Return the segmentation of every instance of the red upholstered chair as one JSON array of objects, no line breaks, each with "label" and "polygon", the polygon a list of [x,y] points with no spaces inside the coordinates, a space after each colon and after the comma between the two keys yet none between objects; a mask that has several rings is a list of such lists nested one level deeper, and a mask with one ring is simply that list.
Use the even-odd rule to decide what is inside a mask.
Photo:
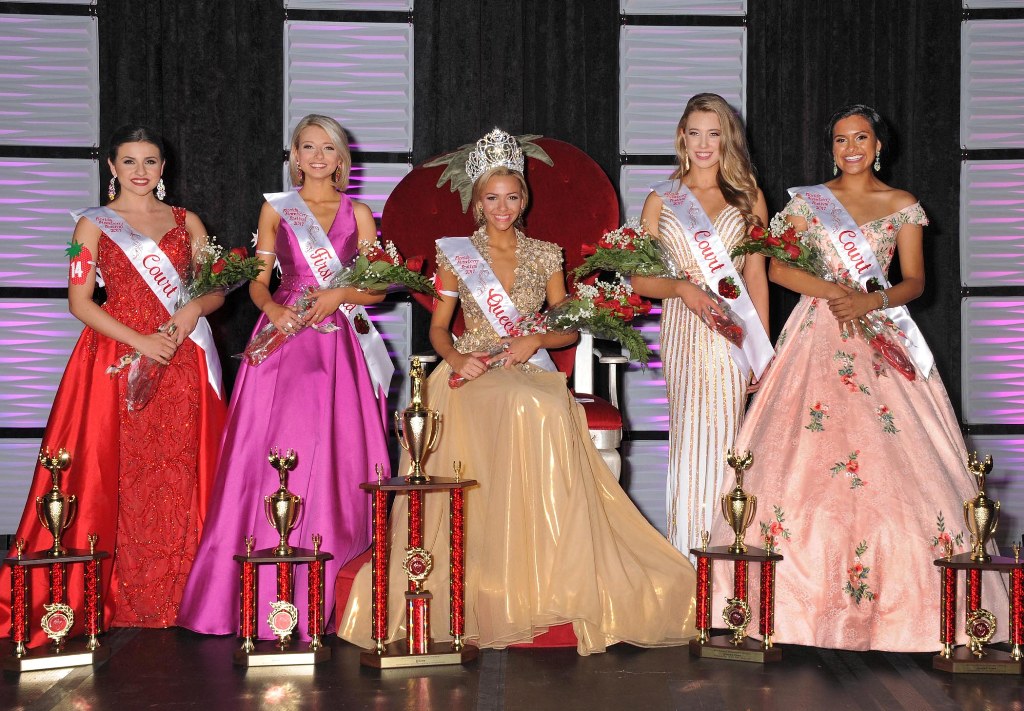
[{"label": "red upholstered chair", "polygon": [[[618,200],[613,186],[598,165],[586,154],[568,143],[541,137],[534,142],[554,161],[552,167],[532,157],[527,159],[526,175],[530,193],[530,203],[526,218],[526,232],[529,236],[558,244],[564,248],[567,272],[582,262],[580,247],[598,240],[603,234],[619,225]],[[392,192],[384,208],[381,223],[382,239],[393,241],[404,256],[424,256],[428,275],[436,268],[434,240],[446,236],[468,236],[475,228],[471,209],[464,214],[459,194],[451,191],[449,184],[436,187],[445,166],[426,167],[421,165],[408,173]],[[604,355],[595,351],[592,335],[583,333],[575,346],[550,352],[554,362],[570,379],[570,384],[585,410],[592,439],[615,476],[619,477],[621,462],[618,452],[622,434],[622,420],[618,408],[617,385],[617,367],[627,361],[618,353]],[[609,366],[609,399],[594,396],[594,360]],[[461,331],[461,312],[456,320],[455,331]],[[429,308],[430,298],[417,299]]]}]

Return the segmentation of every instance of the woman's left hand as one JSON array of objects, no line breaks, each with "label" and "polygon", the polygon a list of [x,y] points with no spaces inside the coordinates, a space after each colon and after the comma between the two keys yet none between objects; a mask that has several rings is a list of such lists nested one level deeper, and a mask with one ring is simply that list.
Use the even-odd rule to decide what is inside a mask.
[{"label": "woman's left hand", "polygon": [[529,335],[503,339],[505,355],[505,368],[510,368],[522,363],[529,361],[541,347],[540,335]]},{"label": "woman's left hand", "polygon": [[339,309],[344,300],[344,290],[339,288],[316,291],[312,293],[313,300],[305,316],[305,321],[307,325],[317,325]]},{"label": "woman's left hand", "polygon": [[201,311],[199,305],[194,301],[187,304],[176,312],[162,329],[170,335],[179,346],[187,339],[194,330],[201,315]]},{"label": "woman's left hand", "polygon": [[839,323],[846,323],[858,319],[878,307],[879,297],[860,291],[850,291],[844,295],[828,301],[829,309]]}]

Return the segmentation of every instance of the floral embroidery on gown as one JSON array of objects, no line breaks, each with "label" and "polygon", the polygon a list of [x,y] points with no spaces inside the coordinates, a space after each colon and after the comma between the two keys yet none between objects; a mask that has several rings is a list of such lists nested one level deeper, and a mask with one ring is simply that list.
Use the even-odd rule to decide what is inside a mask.
[{"label": "floral embroidery on gown", "polygon": [[[710,328],[679,299],[664,300],[660,329],[661,354],[669,404],[669,464],[667,483],[668,537],[676,548],[685,553],[701,544],[700,533],[708,530],[720,506],[718,501],[727,467],[725,461],[726,452],[731,448],[743,417],[747,383],[731,356],[729,342]],[[681,270],[696,284],[704,286],[703,276],[688,247],[682,227],[673,211],[663,206],[659,220],[660,239]],[[730,204],[719,214],[714,224],[727,250],[731,250],[745,238],[745,222],[739,210]],[[745,256],[734,259],[736,270],[742,272]]]},{"label": "floral embroidery on gown", "polygon": [[[496,369],[454,391],[446,384],[452,368],[442,362],[429,377],[424,395],[430,407],[443,413],[438,447],[425,461],[426,472],[450,477],[453,459],[464,463],[464,476],[480,483],[466,492],[466,638],[483,647],[499,648],[533,639],[551,626],[572,621],[581,655],[600,651],[621,640],[642,646],[681,644],[695,634],[694,568],[646,521],[620,487],[590,439],[583,411],[566,387],[565,376],[526,364],[514,369]],[[426,496],[424,510],[424,546],[434,554],[434,567],[424,586],[433,593],[432,630],[437,641],[449,640],[448,507],[446,496]],[[547,280],[562,268],[559,247],[521,236],[516,251],[518,265],[509,295],[521,313],[536,311],[543,305]],[[404,591],[407,585],[399,553],[407,546],[407,500],[398,496],[392,511],[388,639],[404,637]],[[370,580],[368,564],[359,572],[339,625],[339,636],[362,647],[370,647]],[[468,330],[454,344],[461,353],[487,349],[500,341],[460,279],[459,290]],[[479,233],[471,238],[485,260],[489,257],[486,238]],[[408,472],[409,458],[404,453],[399,471]],[[447,257],[438,252],[438,264],[447,265]]]},{"label": "floral embroidery on gown", "polygon": [[[873,351],[861,337],[843,338],[825,300],[803,296],[787,321],[776,347],[776,359],[742,425],[735,446],[754,453],[754,464],[745,477],[745,488],[758,497],[757,522],[748,529],[747,542],[763,546],[763,535],[772,535],[784,559],[777,568],[776,641],[828,648],[917,652],[938,651],[939,573],[932,561],[942,555],[942,541],[951,538],[956,554],[969,549],[961,515],[962,502],[977,492],[966,467],[967,453],[955,415],[937,370],[910,382]],[[923,208],[916,204],[861,226],[884,271],[888,272],[902,225],[927,225]],[[783,212],[806,219],[809,227],[803,238],[819,246],[838,273],[841,264],[823,227],[802,197],[797,196]],[[983,576],[983,607],[998,615],[1000,635],[1006,631],[1006,588],[998,574]],[[715,519],[712,540],[717,546],[733,539],[723,518]],[[720,570],[714,581],[715,590],[731,590],[731,576]],[[957,624],[958,642],[964,643],[963,625]]]},{"label": "floral embroidery on gown", "polygon": [[[226,406],[208,382],[204,357],[191,339],[178,348],[152,401],[141,412],[128,412],[125,402],[127,370],[112,378],[105,369],[132,349],[85,326],[75,346],[58,390],[43,439],[43,446],[64,447],[73,455],[72,467],[60,477],[62,489],[77,496],[79,512],[61,541],[67,547],[88,549],[87,534],[98,533],[98,549],[114,553],[113,562],[103,562],[104,626],[163,627],[174,625],[185,584],[199,543]],[[170,316],[119,247],[103,234],[99,242],[97,262],[105,281],[107,299],[102,308],[119,321],[141,333],[154,333]],[[34,500],[52,487],[50,472],[38,466],[17,536],[27,539],[27,550],[47,549],[53,540],[38,522]],[[191,239],[184,225],[186,210],[173,207],[176,225],[157,242],[181,274],[191,265]],[[10,582],[7,567],[0,577],[0,629],[8,633]],[[70,600],[82,600],[80,574],[68,575],[68,594]],[[48,587],[44,568],[36,568],[31,583],[37,591]],[[37,593],[31,619],[39,619],[43,598]],[[34,624],[31,644],[46,640]],[[81,634],[83,621],[76,619],[73,634]]]}]

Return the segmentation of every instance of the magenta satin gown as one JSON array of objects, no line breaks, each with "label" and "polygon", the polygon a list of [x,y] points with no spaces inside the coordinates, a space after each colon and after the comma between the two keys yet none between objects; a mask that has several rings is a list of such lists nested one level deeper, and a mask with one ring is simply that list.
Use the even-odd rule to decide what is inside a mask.
[{"label": "magenta satin gown", "polygon": [[[214,634],[238,634],[239,619],[239,565],[232,557],[245,551],[243,538],[255,535],[255,550],[276,546],[280,537],[265,518],[263,497],[279,488],[278,472],[266,461],[270,448],[295,449],[299,461],[287,480],[289,490],[302,497],[304,511],[289,539],[290,545],[312,548],[311,535],[323,535],[322,549],[335,557],[325,565],[325,614],[333,615],[335,580],[340,567],[370,546],[370,497],[358,484],[376,479],[375,464],[383,464],[385,478],[390,476],[385,423],[385,405],[377,399],[356,334],[345,316],[339,312],[327,319],[340,329],[326,334],[307,327],[256,368],[243,363],[236,380],[204,534],[182,600],[177,624],[199,632]],[[317,285],[288,224],[279,223],[276,246],[283,282],[272,298],[279,303],[293,303],[307,286]],[[343,263],[357,251],[357,229],[351,201],[343,194],[329,237]],[[274,566],[262,566],[258,583],[257,618],[260,638],[273,638],[267,623],[270,601],[277,599]],[[295,566],[293,601],[299,609],[298,637],[307,638],[307,567]],[[257,322],[255,331],[268,323],[265,314]],[[332,619],[326,628],[329,633],[335,628]]]}]

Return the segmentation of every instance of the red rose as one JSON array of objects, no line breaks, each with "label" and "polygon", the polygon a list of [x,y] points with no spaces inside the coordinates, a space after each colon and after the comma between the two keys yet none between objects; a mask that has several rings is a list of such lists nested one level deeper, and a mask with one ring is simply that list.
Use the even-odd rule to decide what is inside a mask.
[{"label": "red rose", "polygon": [[768,233],[764,241],[768,245],[774,247],[778,247],[782,245],[782,241],[773,234]]},{"label": "red rose", "polygon": [[795,260],[800,257],[800,250],[797,244],[787,244],[783,247],[783,251],[791,258]]},{"label": "red rose", "polygon": [[411,271],[416,273],[420,273],[423,267],[425,259],[421,256],[410,257],[406,262],[406,267]]},{"label": "red rose", "polygon": [[602,237],[597,243],[597,247],[604,249],[609,249],[613,248],[613,244],[604,237]]},{"label": "red rose", "polygon": [[242,247],[236,247],[229,250],[229,255],[234,255],[240,260],[248,259],[248,253],[246,248]]},{"label": "red rose", "polygon": [[627,298],[627,303],[632,306],[636,307],[641,305],[643,301],[642,297],[635,293],[631,293]]},{"label": "red rose", "polygon": [[214,274],[219,274],[225,269],[226,265],[226,260],[222,258],[215,261],[211,267],[211,272]]},{"label": "red rose", "polygon": [[651,310],[652,306],[651,302],[647,301],[643,301],[637,308],[638,313],[642,315],[648,314]]},{"label": "red rose", "polygon": [[617,310],[620,317],[625,321],[631,321],[634,317],[634,312],[632,308],[628,306],[622,306],[620,305]]},{"label": "red rose", "polygon": [[637,233],[633,229],[629,228],[622,229],[622,234],[631,238],[637,238]]},{"label": "red rose", "polygon": [[764,228],[756,225],[750,228],[749,235],[751,239],[759,241],[765,239],[766,232]]},{"label": "red rose", "polygon": [[623,248],[628,251],[635,251],[636,249],[635,245],[632,242],[626,243]]},{"label": "red rose", "polygon": [[581,254],[584,258],[595,255],[597,251],[595,245],[584,243],[586,244],[581,245]]},{"label": "red rose", "polygon": [[785,230],[781,236],[781,238],[784,242],[792,244],[798,241],[797,233],[794,228],[789,228]]}]

